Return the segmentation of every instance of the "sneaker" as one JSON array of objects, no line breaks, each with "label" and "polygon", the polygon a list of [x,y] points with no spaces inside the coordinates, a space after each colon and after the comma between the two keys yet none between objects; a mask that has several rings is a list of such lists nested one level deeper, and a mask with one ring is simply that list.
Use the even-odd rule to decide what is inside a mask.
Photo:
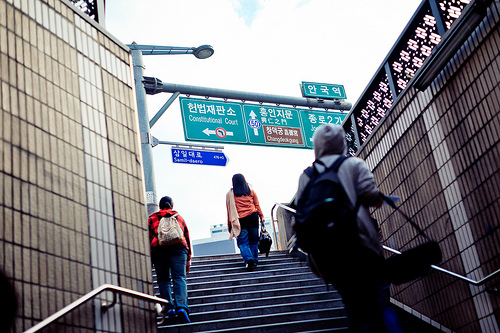
[{"label": "sneaker", "polygon": [[246,267],[246,271],[249,272],[253,270],[255,266],[255,263],[253,259],[249,259],[247,262]]},{"label": "sneaker", "polygon": [[166,314],[167,317],[172,318],[176,316],[176,314],[175,309],[172,308],[168,310]]},{"label": "sneaker", "polygon": [[186,310],[182,308],[181,308],[177,310],[177,315],[181,322],[182,323],[191,323],[189,316]]}]

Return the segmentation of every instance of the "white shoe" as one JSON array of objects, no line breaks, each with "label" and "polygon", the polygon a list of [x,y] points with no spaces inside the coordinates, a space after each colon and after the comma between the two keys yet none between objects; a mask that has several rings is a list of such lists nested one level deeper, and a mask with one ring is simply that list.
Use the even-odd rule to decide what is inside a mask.
[{"label": "white shoe", "polygon": [[161,304],[157,303],[155,305],[155,310],[157,314],[157,316],[161,317],[157,325],[162,325],[164,323],[165,317],[165,313],[163,311],[163,306]]}]

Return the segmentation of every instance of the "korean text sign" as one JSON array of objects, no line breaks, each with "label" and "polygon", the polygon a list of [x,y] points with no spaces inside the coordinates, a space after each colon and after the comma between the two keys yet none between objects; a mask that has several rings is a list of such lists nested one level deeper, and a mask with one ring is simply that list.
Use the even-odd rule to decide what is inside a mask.
[{"label": "korean text sign", "polygon": [[184,126],[186,140],[197,141],[210,141],[214,142],[274,146],[300,148],[312,148],[312,136],[315,130],[319,125],[328,123],[341,124],[346,115],[339,112],[325,112],[266,105],[187,98],[180,98],[181,109]]},{"label": "korean text sign", "polygon": [[308,82],[302,82],[302,93],[304,97],[311,97],[327,99],[346,99],[346,95],[345,90],[343,85],[331,84],[320,83]]}]

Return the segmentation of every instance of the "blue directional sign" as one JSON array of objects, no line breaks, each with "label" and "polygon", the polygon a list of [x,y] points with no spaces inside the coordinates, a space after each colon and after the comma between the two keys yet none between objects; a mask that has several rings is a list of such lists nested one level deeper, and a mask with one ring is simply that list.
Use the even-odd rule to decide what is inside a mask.
[{"label": "blue directional sign", "polygon": [[172,159],[173,163],[197,164],[202,165],[225,166],[228,162],[227,158],[223,152],[217,151],[212,151],[196,150],[172,147],[171,151],[172,153]]}]

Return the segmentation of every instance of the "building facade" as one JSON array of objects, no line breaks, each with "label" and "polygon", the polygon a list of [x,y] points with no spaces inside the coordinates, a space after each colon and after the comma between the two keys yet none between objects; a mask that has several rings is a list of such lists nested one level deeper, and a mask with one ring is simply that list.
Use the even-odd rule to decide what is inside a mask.
[{"label": "building facade", "polygon": [[[439,242],[443,255],[442,267],[478,283],[500,269],[500,192],[497,187],[500,182],[500,39],[500,4],[496,1],[432,1],[424,1],[412,21],[355,107],[344,127],[356,140],[351,140],[351,151],[366,161],[373,172],[382,192],[400,197],[398,204],[431,238]],[[499,332],[500,313],[498,287],[500,280],[499,275],[480,284],[472,283],[439,271],[433,271],[430,275],[412,282],[393,287],[392,291],[396,304],[445,331],[470,332]],[[425,241],[401,215],[384,205],[373,214],[381,224],[385,245],[403,252]],[[439,26],[433,8],[440,9],[458,22],[444,20],[446,30],[439,37],[442,43],[426,62],[426,40],[433,42],[432,34],[438,35]],[[425,78],[434,65],[442,61],[444,65]]]},{"label": "building facade", "polygon": [[[153,291],[147,232],[140,149],[131,60],[128,48],[108,34],[103,28],[68,1],[50,0],[0,0],[0,110],[1,114],[0,161],[0,266],[15,287],[20,302],[14,332],[22,332],[89,292],[103,284],[113,284],[152,295]],[[79,332],[149,332],[156,328],[151,314],[152,304],[121,296],[120,302],[105,313],[101,313],[100,302],[111,298],[105,293],[99,298],[86,303],[50,326],[54,328],[72,327]]]}]

